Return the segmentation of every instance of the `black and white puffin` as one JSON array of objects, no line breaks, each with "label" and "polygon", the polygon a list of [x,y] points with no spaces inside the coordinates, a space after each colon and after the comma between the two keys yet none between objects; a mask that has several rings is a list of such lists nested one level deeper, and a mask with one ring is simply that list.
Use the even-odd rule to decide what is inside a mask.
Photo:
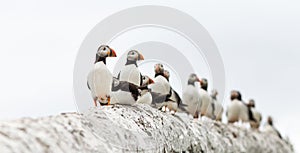
[{"label": "black and white puffin", "polygon": [[202,78],[200,81],[200,85],[201,87],[199,93],[200,93],[200,97],[201,103],[200,112],[201,116],[205,116],[209,118],[213,119],[215,118],[213,112],[212,98],[211,97],[207,91],[208,86],[208,82],[206,78]]},{"label": "black and white puffin", "polygon": [[152,100],[151,90],[148,87],[149,85],[154,83],[154,82],[150,77],[145,75],[146,76],[142,76],[142,78],[143,82],[141,87],[139,87],[141,96],[138,98],[137,103],[143,104],[147,104],[149,105],[153,104],[152,103],[153,98]]},{"label": "black and white puffin", "polygon": [[156,83],[150,85],[149,88],[150,88],[152,92],[158,93],[164,95],[170,94],[171,90],[171,89],[170,85],[168,81],[164,75],[164,68],[162,64],[161,63],[155,64],[154,68],[155,74],[154,82]]},{"label": "black and white puffin", "polygon": [[163,76],[167,79],[167,80],[169,83],[170,73],[168,70],[164,70]]},{"label": "black and white puffin", "polygon": [[215,88],[214,90],[212,90],[211,94],[213,106],[213,111],[215,118],[215,120],[220,121],[222,121],[222,116],[224,109],[222,105],[218,100],[217,98],[218,92]]},{"label": "black and white puffin", "polygon": [[[165,105],[167,110],[168,109],[172,113],[178,112],[176,111],[180,110],[184,112],[187,112],[188,114],[187,108],[186,110],[187,105],[185,104],[183,104],[182,100],[177,92],[170,86],[170,95],[167,96],[166,105]],[[170,74],[168,70],[164,70],[164,76],[167,80],[169,83],[170,75]]]},{"label": "black and white puffin", "polygon": [[262,122],[262,117],[261,113],[257,110],[255,108],[255,101],[252,99],[250,99],[248,103],[249,104],[247,104],[251,111],[253,115],[253,117],[255,121],[251,122],[250,121],[251,128],[256,129],[258,129],[260,126],[261,120]]},{"label": "black and white puffin", "polygon": [[201,102],[200,98],[200,94],[198,88],[197,88],[195,83],[198,82],[200,82],[200,80],[196,74],[192,73],[189,77],[187,84],[187,87],[184,89],[182,97],[184,105],[185,104],[187,104],[187,109],[190,114],[193,115],[194,118],[198,118],[199,117]]},{"label": "black and white puffin", "polygon": [[165,70],[162,64],[160,63],[159,63],[154,66],[155,73],[155,77],[154,81],[155,83],[150,86],[151,90],[151,94],[153,98],[153,102],[151,103],[155,105],[155,106],[163,111],[165,111],[169,110],[173,114],[179,110],[186,112],[187,112],[185,108],[186,105],[183,104],[181,99],[177,92],[170,86],[169,79],[170,75],[169,71]]},{"label": "black and white puffin", "polygon": [[227,108],[226,116],[227,116],[228,123],[231,123],[238,122],[240,117],[240,111],[241,105],[242,101],[241,103],[239,96],[238,98],[238,91],[232,90],[234,91],[231,91],[230,99],[231,101]]},{"label": "black and white puffin", "polygon": [[255,120],[251,111],[251,110],[248,105],[244,102],[243,102],[241,93],[238,91],[235,90],[231,91],[231,97],[230,95],[231,101],[227,109],[226,116],[227,114],[228,123],[232,123],[240,121],[245,122],[250,122],[255,121]]},{"label": "black and white puffin", "polygon": [[142,60],[144,60],[144,58],[142,54],[135,50],[132,50],[128,52],[127,56],[127,60],[125,65],[120,72],[118,76],[118,79],[121,81],[126,81],[134,84],[138,86],[141,86],[142,84],[142,76],[138,68],[137,61]]},{"label": "black and white puffin", "polygon": [[281,140],[282,138],[282,137],[279,131],[275,128],[273,124],[273,120],[271,116],[268,116],[266,124],[264,126],[262,131],[266,133],[277,135]]},{"label": "black and white puffin", "polygon": [[101,45],[98,49],[97,51],[95,63],[93,68],[89,73],[87,79],[87,83],[88,87],[91,91],[91,95],[92,95],[94,101],[94,105],[97,106],[97,101],[101,102],[99,103],[101,104],[105,104],[110,103],[110,97],[112,78],[112,74],[108,69],[106,66],[106,58],[109,57],[115,57],[117,56],[114,50],[108,46],[106,45]]}]

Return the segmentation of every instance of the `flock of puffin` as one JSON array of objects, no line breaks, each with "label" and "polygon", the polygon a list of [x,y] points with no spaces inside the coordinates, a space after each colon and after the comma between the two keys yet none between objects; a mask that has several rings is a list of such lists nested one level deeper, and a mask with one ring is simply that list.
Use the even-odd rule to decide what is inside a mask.
[{"label": "flock of puffin", "polygon": [[[208,81],[204,78],[200,79],[196,74],[190,74],[189,78],[187,81],[187,86],[180,97],[178,93],[174,90],[169,82],[170,74],[168,70],[165,70],[163,64],[159,63],[155,64],[154,69],[155,75],[153,79],[146,75],[142,75],[138,68],[137,62],[144,59],[143,55],[136,50],[130,50],[127,55],[127,60],[124,67],[122,68],[117,77],[114,77],[110,71],[106,66],[106,61],[107,57],[117,57],[116,53],[113,49],[106,45],[102,45],[97,49],[96,57],[93,69],[88,73],[87,84],[93,98],[96,108],[98,103],[101,105],[112,105],[116,104],[127,105],[131,105],[136,103],[147,104],[152,106],[165,112],[168,111],[174,114],[178,111],[186,112],[196,118],[204,116],[218,121],[222,121],[222,116],[224,109],[221,103],[218,102],[217,97],[218,93],[215,89],[209,94],[207,90],[208,86]],[[231,102],[228,106],[226,113],[228,123],[234,123],[240,121],[250,123],[251,128],[258,129],[262,120],[262,115],[255,108],[255,104],[254,100],[250,100],[246,104],[243,100],[240,91],[231,91]],[[274,128],[272,118],[268,116],[268,120],[265,127],[266,131],[274,133],[281,137],[278,131]],[[200,83],[200,88],[199,90],[195,83]]]}]

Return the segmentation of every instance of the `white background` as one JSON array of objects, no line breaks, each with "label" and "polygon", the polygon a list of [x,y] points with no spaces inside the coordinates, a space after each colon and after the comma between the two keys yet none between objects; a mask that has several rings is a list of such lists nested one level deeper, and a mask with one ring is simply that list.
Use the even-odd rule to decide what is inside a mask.
[{"label": "white background", "polygon": [[63,2],[58,0],[46,1],[31,0],[27,1],[16,0],[6,1],[1,0],[0,5],[0,92],[0,119],[3,120],[21,117],[33,117],[51,115],[63,112],[76,111],[73,98],[72,83],[72,75],[75,58],[80,45],[87,33],[99,22],[106,17],[120,10],[134,6],[149,4],[163,5],[173,7],[188,13],[198,20],[210,33],[218,46],[224,62],[227,79],[227,90],[238,89],[243,93],[244,99],[255,98],[257,106],[264,116],[271,115],[275,118],[275,124],[282,133],[290,137],[295,147],[299,151],[300,142],[299,101],[300,71],[300,2],[294,1],[255,0],[247,1],[229,1],[221,2],[213,1],[207,2],[185,1],[134,1],[130,0],[116,1],[84,1],[72,0]]}]

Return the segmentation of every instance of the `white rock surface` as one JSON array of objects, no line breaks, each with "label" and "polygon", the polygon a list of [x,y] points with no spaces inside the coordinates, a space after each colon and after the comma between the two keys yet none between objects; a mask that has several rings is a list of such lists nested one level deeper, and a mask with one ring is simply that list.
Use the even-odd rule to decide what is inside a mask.
[{"label": "white rock surface", "polygon": [[0,153],[25,153],[29,152],[40,153],[80,152],[84,153],[101,152],[182,152],[221,152],[240,153],[244,152],[255,153],[288,153],[293,152],[292,146],[289,142],[280,139],[274,134],[258,132],[209,120],[200,121],[191,119],[185,114],[178,113],[174,116],[167,113],[163,113],[146,105],[138,105],[134,106],[112,106],[91,109],[89,113],[84,115],[76,113],[66,113],[54,116],[35,119],[25,118],[17,120],[0,122]]}]

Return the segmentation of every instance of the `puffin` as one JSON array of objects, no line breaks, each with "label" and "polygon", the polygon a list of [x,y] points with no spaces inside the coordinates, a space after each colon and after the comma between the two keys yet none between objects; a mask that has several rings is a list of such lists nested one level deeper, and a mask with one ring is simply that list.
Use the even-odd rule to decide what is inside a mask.
[{"label": "puffin", "polygon": [[[170,86],[170,90],[169,94],[166,95],[166,98],[162,105],[161,109],[164,111],[169,111],[172,113],[170,114],[174,114],[179,110],[180,110],[184,112],[188,113],[187,108],[186,110],[187,105],[185,104],[183,104],[182,100],[177,92]],[[168,70],[164,70],[163,75],[169,83],[170,75],[170,74]]]},{"label": "puffin", "polygon": [[146,104],[151,105],[152,103],[152,96],[151,91],[148,87],[148,85],[153,84],[154,82],[149,76],[145,75],[143,76],[142,77],[142,82],[143,82],[141,87],[139,87],[140,91],[140,95],[142,95],[138,98],[137,103],[144,104]]},{"label": "puffin", "polygon": [[187,104],[187,110],[194,118],[198,118],[199,117],[201,102],[200,98],[200,94],[198,88],[197,88],[195,83],[198,82],[200,83],[200,79],[199,78],[196,74],[192,73],[189,77],[187,82],[187,86],[184,90],[182,95],[182,99],[184,104]]},{"label": "puffin", "polygon": [[213,106],[213,111],[215,118],[216,121],[222,121],[222,115],[224,110],[222,105],[218,100],[217,98],[218,92],[216,89],[213,89],[211,93],[211,95]]},{"label": "puffin", "polygon": [[262,120],[262,116],[260,112],[255,109],[255,101],[252,99],[250,99],[248,103],[249,104],[247,104],[251,111],[253,115],[253,117],[255,121],[251,122],[250,123],[251,128],[256,129],[258,129]]},{"label": "puffin", "polygon": [[155,83],[150,85],[149,88],[150,88],[152,92],[157,93],[164,95],[170,95],[171,93],[171,87],[168,80],[167,79],[164,74],[164,68],[162,64],[160,63],[156,63],[154,67],[155,75],[154,81]]},{"label": "puffin", "polygon": [[231,123],[238,122],[240,117],[240,110],[242,103],[239,99],[240,99],[238,93],[239,92],[234,90],[232,91],[231,92],[230,99],[231,101],[227,108],[226,116],[227,116],[228,123]]},{"label": "puffin", "polygon": [[138,99],[140,95],[139,86],[136,85],[132,83],[125,81],[121,81],[114,77],[113,80],[111,91],[110,105],[118,104],[125,105],[131,105],[135,103]]},{"label": "puffin", "polygon": [[281,140],[282,138],[282,137],[279,131],[274,127],[273,122],[273,118],[270,116],[268,116],[267,119],[267,121],[265,125],[264,126],[262,131],[266,133],[277,135]]},{"label": "puffin", "polygon": [[118,79],[121,81],[126,81],[136,85],[137,86],[141,86],[142,84],[142,75],[138,68],[137,61],[144,60],[144,56],[136,50],[130,50],[127,55],[127,60],[125,66],[123,67],[118,75]]},{"label": "puffin", "polygon": [[208,86],[208,82],[206,78],[202,78],[200,81],[200,85],[201,87],[199,92],[200,94],[201,105],[200,108],[200,114],[201,116],[205,116],[209,118],[213,119],[215,118],[213,112],[212,99],[208,92],[207,91]]},{"label": "puffin", "polygon": [[235,90],[231,91],[231,97],[230,95],[231,102],[228,107],[227,109],[226,116],[227,114],[228,123],[232,123],[237,122],[241,120],[243,122],[250,122],[255,121],[255,120],[252,113],[250,108],[249,107],[245,102],[243,102],[241,93],[238,91]]},{"label": "puffin", "polygon": [[170,74],[171,73],[167,70],[164,70],[163,75],[167,80],[169,83]]},{"label": "puffin", "polygon": [[101,104],[109,104],[110,102],[110,97],[112,78],[112,74],[108,69],[106,66],[106,58],[109,57],[117,57],[116,53],[113,49],[106,45],[101,45],[97,50],[96,57],[93,68],[88,74],[87,81],[87,85],[91,92],[92,97],[94,101],[94,104],[97,108],[97,101]]}]

